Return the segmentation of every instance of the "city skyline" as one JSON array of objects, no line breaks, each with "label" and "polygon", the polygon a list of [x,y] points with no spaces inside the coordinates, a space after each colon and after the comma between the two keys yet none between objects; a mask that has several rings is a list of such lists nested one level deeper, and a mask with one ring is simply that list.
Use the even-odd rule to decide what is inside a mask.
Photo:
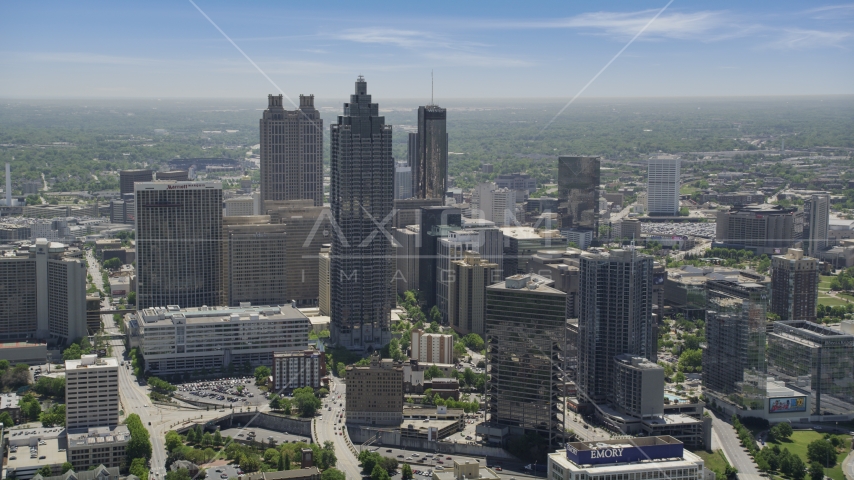
[{"label": "city skyline", "polygon": [[[854,94],[849,78],[854,68],[846,59],[853,42],[854,5],[832,4],[705,2],[686,4],[662,2],[638,4],[614,0],[595,7],[549,3],[532,6],[521,15],[513,4],[493,4],[486,16],[478,5],[393,5],[381,9],[318,5],[277,7],[263,3],[235,6],[200,2],[124,5],[102,10],[94,3],[55,6],[46,10],[26,4],[7,5],[0,23],[0,38],[6,47],[0,54],[0,97],[259,97],[269,92],[270,84],[216,28],[220,28],[290,98],[309,90],[321,97],[342,98],[341,82],[358,73],[369,75],[385,97],[430,99],[433,90],[438,104],[449,98],[495,98],[508,96],[572,98],[614,57],[615,61],[585,91],[583,97],[638,96]],[[262,33],[285,23],[289,26],[286,35]],[[621,55],[615,55],[642,29],[642,33]],[[435,71],[435,90],[431,88],[430,69]],[[821,77],[809,73],[821,68]]]}]

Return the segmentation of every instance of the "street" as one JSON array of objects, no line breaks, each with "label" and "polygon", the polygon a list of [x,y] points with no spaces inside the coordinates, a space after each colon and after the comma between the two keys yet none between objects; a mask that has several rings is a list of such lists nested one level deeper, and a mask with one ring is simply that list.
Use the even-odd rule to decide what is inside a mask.
[{"label": "street", "polygon": [[742,445],[732,425],[726,422],[715,412],[711,412],[712,416],[712,421],[713,437],[718,441],[716,445],[723,450],[726,458],[738,471],[741,474],[748,474],[759,475],[759,472],[755,464]]},{"label": "street", "polygon": [[[334,447],[337,458],[337,468],[343,472],[350,479],[358,479],[362,477],[357,457],[353,454],[341,429],[344,425],[344,418],[338,423],[338,413],[344,411],[344,407],[346,388],[345,384],[338,379],[332,378],[329,386],[330,394],[324,401],[321,412],[322,416],[315,419],[315,433],[318,442],[321,446],[327,441],[333,442]],[[332,411],[327,410],[328,406],[332,406]],[[333,399],[338,404],[333,405]]]}]

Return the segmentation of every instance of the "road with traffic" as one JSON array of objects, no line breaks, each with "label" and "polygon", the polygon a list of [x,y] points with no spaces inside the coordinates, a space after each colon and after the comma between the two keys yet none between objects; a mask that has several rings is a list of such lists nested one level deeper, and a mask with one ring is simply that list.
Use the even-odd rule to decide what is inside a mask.
[{"label": "road with traffic", "polygon": [[329,384],[330,395],[324,400],[321,416],[315,419],[315,433],[318,444],[322,445],[327,441],[332,441],[337,459],[337,468],[343,472],[350,479],[358,479],[362,477],[358,459],[351,449],[346,436],[346,432],[342,428],[345,424],[345,417],[338,415],[344,412],[346,389],[345,383],[333,378]]}]

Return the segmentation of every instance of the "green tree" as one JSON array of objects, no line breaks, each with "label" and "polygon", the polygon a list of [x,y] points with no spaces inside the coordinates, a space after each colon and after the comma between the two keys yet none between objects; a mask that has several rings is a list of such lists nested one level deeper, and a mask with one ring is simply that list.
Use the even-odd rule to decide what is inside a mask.
[{"label": "green tree", "polygon": [[401,468],[401,476],[402,480],[412,480],[413,478],[413,473],[411,468],[409,464],[404,463],[402,467]]},{"label": "green tree", "polygon": [[70,470],[71,470],[73,469],[73,465],[71,463],[66,461],[66,462],[63,463],[61,467],[61,474],[64,474]]},{"label": "green tree", "polygon": [[41,413],[39,417],[43,427],[47,428],[55,426],[64,426],[65,422],[66,408],[65,404],[54,404],[50,409]]},{"label": "green tree", "polygon": [[261,462],[257,455],[252,454],[250,455],[245,455],[239,465],[244,472],[254,472],[259,470],[261,466]]},{"label": "green tree", "polygon": [[304,388],[295,389],[293,393],[293,402],[302,417],[309,417],[314,416],[316,412],[321,406],[321,401],[316,396],[312,388],[310,387],[302,387]]},{"label": "green tree", "polygon": [[257,384],[262,384],[266,382],[268,378],[271,374],[270,368],[265,366],[258,366],[254,372],[254,376]]},{"label": "green tree", "polygon": [[128,460],[131,461],[135,458],[143,458],[147,460],[151,458],[152,452],[152,448],[148,431],[143,425],[141,420],[137,414],[130,414],[125,422],[130,432],[130,439],[126,449]]},{"label": "green tree", "polygon": [[48,477],[53,476],[53,473],[51,467],[47,465],[44,465],[37,470],[37,473],[41,475],[43,477]]},{"label": "green tree", "polygon": [[122,264],[121,260],[117,258],[112,258],[103,262],[103,267],[109,270],[114,270],[119,268],[123,265]]},{"label": "green tree", "polygon": [[674,380],[677,383],[681,383],[685,382],[686,378],[683,372],[682,373],[681,371],[676,373]]},{"label": "green tree", "polygon": [[694,368],[702,365],[702,352],[698,349],[687,349],[682,352],[679,358],[678,364],[680,370],[684,370],[688,367]]},{"label": "green tree", "polygon": [[223,439],[221,434],[219,430],[216,430],[213,436],[213,442],[215,446],[222,446],[223,442]]},{"label": "green tree", "polygon": [[440,377],[443,375],[441,370],[435,365],[431,365],[424,371],[424,376],[425,380]]},{"label": "green tree", "polygon": [[146,465],[146,460],[143,458],[134,458],[131,462],[129,469],[129,473],[136,476],[142,480],[148,479],[149,474],[149,470]]},{"label": "green tree", "polygon": [[183,468],[173,471],[167,471],[165,476],[165,480],[192,480],[188,470]]},{"label": "green tree", "polygon": [[827,440],[823,439],[819,439],[809,443],[807,450],[807,456],[810,462],[817,462],[827,468],[832,468],[836,463],[837,452],[835,447]]},{"label": "green tree", "polygon": [[809,470],[809,475],[811,480],[824,480],[824,469],[822,466],[822,464],[816,461],[812,461],[810,465]]},{"label": "green tree", "polygon": [[135,305],[136,303],[136,291],[132,291],[127,294],[127,303],[130,305]]},{"label": "green tree", "polygon": [[803,461],[800,457],[796,455],[792,455],[791,462],[791,477],[795,480],[803,480],[806,475],[806,467]]},{"label": "green tree", "polygon": [[19,405],[23,416],[29,420],[34,420],[38,419],[41,413],[41,406],[36,398],[30,393],[26,393],[19,401]]},{"label": "green tree", "polygon": [[390,480],[388,472],[379,464],[375,464],[371,472],[371,480]]},{"label": "green tree", "polygon": [[183,440],[180,434],[173,430],[166,433],[165,438],[165,446],[168,451],[171,452],[183,446]]},{"label": "green tree", "polygon": [[6,428],[14,426],[15,424],[10,414],[9,413],[4,411],[5,412],[0,412],[0,424],[1,424]]},{"label": "green tree", "polygon": [[339,470],[335,468],[329,468],[324,470],[321,476],[321,480],[345,480],[345,474]]}]

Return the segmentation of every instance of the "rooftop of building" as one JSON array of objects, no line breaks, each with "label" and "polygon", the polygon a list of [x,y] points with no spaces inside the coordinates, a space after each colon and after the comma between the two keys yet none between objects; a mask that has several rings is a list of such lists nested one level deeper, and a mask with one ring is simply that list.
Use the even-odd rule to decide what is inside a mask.
[{"label": "rooftop of building", "polygon": [[124,425],[119,425],[110,427],[97,427],[69,430],[67,435],[69,448],[83,447],[87,445],[96,446],[105,446],[111,444],[120,444],[127,443],[130,439],[130,433],[128,427]]},{"label": "rooftop of building", "polygon": [[797,207],[792,207],[788,208],[780,205],[770,204],[749,204],[745,205],[736,205],[731,207],[728,213],[748,213],[766,215],[792,214],[792,213],[797,212]]},{"label": "rooftop of building", "polygon": [[541,293],[565,295],[565,293],[552,287],[554,280],[536,274],[528,273],[523,274],[518,274],[507,277],[504,281],[488,286],[487,290],[509,290],[522,292]]},{"label": "rooftop of building", "polygon": [[316,356],[319,357],[321,352],[317,350],[313,349],[298,349],[298,350],[275,352],[273,354],[274,359],[278,358],[295,357],[303,356],[310,357]]},{"label": "rooftop of building", "polygon": [[98,358],[96,354],[90,354],[88,355],[84,355],[79,359],[65,361],[65,367],[66,371],[82,368],[93,368],[114,367],[118,367],[118,360],[113,357],[106,357]]},{"label": "rooftop of building", "polygon": [[[32,480],[94,480],[107,477],[112,478],[118,478],[120,474],[120,470],[119,467],[106,467],[102,464],[93,469],[77,472],[72,469],[67,472],[60,475],[44,477],[40,474],[33,476]],[[124,480],[139,480],[137,476],[129,475]]]},{"label": "rooftop of building", "polygon": [[[455,470],[460,469],[464,471],[471,465],[477,464],[477,479],[490,480],[500,480],[501,477],[491,469],[486,466],[481,464],[476,460],[468,460],[462,461],[455,459],[452,467],[444,467],[445,469],[441,471],[434,470],[433,475],[433,480],[464,480],[461,478],[457,478],[455,475]],[[466,476],[465,480],[475,479],[475,477]]]},{"label": "rooftop of building", "polygon": [[664,369],[661,366],[645,358],[628,354],[623,354],[616,356],[616,360],[621,363],[635,367],[639,369],[649,370],[653,370]]},{"label": "rooftop of building", "polygon": [[36,470],[45,465],[60,465],[67,461],[67,441],[64,434],[65,429],[61,427],[49,429],[8,430],[6,437],[9,442],[10,447],[14,447],[17,451],[10,451],[6,465],[7,475],[11,470],[28,469]]},{"label": "rooftop of building", "polygon": [[773,334],[780,336],[794,342],[809,346],[819,346],[826,341],[846,341],[854,345],[854,335],[848,334],[841,329],[838,330],[827,326],[804,320],[790,320],[784,321],[774,322],[774,330]]},{"label": "rooftop of building", "polygon": [[532,227],[520,226],[505,226],[499,228],[504,236],[515,238],[520,240],[529,239],[539,239],[543,238],[540,232],[536,229]]},{"label": "rooftop of building", "polygon": [[318,468],[314,466],[301,469],[296,469],[283,471],[269,472],[258,472],[245,475],[245,480],[284,480],[297,479],[315,476],[320,476],[320,472]]},{"label": "rooftop of building", "polygon": [[142,320],[144,326],[168,325],[177,323],[194,324],[201,324],[236,321],[285,320],[308,320],[305,314],[292,305],[268,306],[210,307],[206,306],[189,308],[182,308],[175,305],[147,308],[137,313],[137,318]]},{"label": "rooftop of building", "polygon": [[682,413],[678,413],[676,414],[665,414],[661,416],[649,418],[645,418],[643,422],[653,426],[660,425],[685,425],[702,423],[702,420],[693,417]]},{"label": "rooftop of building", "polygon": [[0,342],[0,349],[26,348],[40,347],[42,346],[46,347],[48,345],[46,343],[38,340],[28,340],[24,341],[18,341],[4,342]]},{"label": "rooftop of building", "polygon": [[19,398],[16,393],[5,393],[0,395],[0,410],[3,410],[11,408],[19,408],[18,404]]}]

